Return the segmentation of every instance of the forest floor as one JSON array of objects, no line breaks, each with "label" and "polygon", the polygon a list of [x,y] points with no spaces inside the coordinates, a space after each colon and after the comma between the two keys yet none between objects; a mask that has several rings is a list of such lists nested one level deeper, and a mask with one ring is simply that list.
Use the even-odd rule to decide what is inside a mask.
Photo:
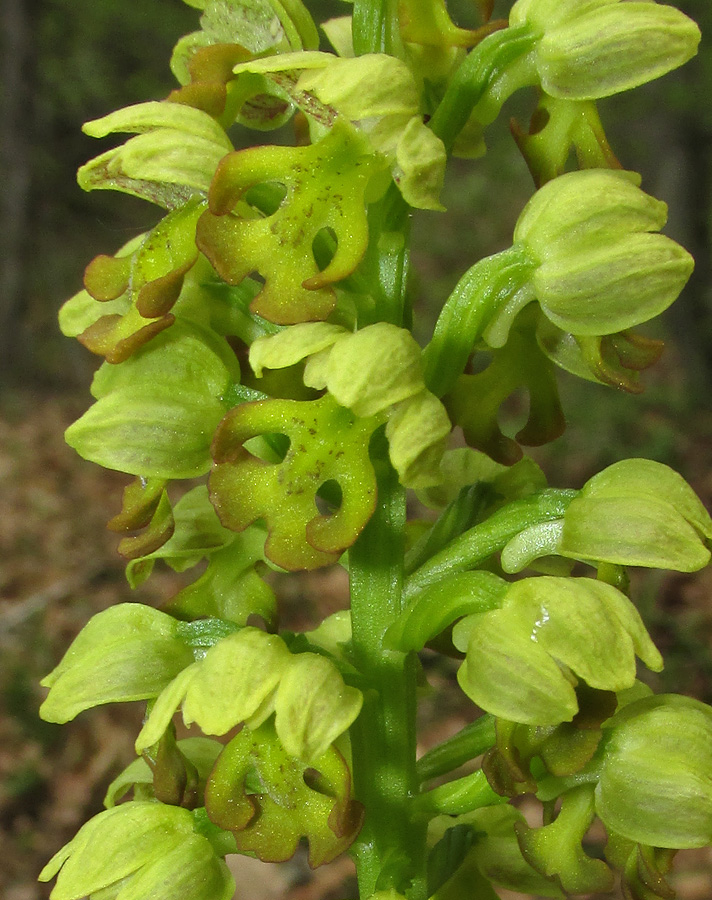
[{"label": "forest floor", "polygon": [[[184,580],[165,567],[131,596],[116,549],[117,537],[104,529],[106,520],[117,511],[125,478],[82,461],[63,443],[63,431],[87,404],[74,396],[22,393],[0,397],[0,847],[0,899],[5,900],[45,900],[51,887],[35,882],[41,866],[89,817],[100,811],[106,785],[134,757],[132,743],[141,718],[140,704],[103,707],[84,713],[66,727],[41,722],[37,714],[44,692],[38,681],[58,662],[69,643],[91,615],[115,603],[131,599],[157,605],[175,593]],[[698,576],[674,576],[642,584],[643,595],[657,595],[657,603],[645,601],[643,612],[668,661],[668,678],[658,686],[712,700],[712,603],[712,577],[709,570]],[[356,896],[353,866],[347,857],[311,874],[301,852],[291,862],[274,866],[241,857],[234,862],[238,900],[336,900]],[[340,570],[281,578],[276,585],[285,624],[292,629],[308,628],[314,619],[346,605],[346,575]],[[445,665],[427,670],[433,688],[424,706],[421,727],[423,749],[470,721],[473,709],[454,687],[454,668]],[[708,900],[712,895],[712,851],[688,851],[679,855],[674,881],[680,900]],[[698,438],[686,444],[687,474],[708,503],[712,498],[712,421],[698,422]],[[520,895],[502,892],[512,900]]]}]

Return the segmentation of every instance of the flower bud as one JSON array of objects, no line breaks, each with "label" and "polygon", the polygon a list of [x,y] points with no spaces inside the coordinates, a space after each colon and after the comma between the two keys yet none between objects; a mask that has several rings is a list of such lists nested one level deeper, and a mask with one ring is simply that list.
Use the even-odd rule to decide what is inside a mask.
[{"label": "flower bud", "polygon": [[596,810],[606,827],[638,843],[660,847],[681,849],[707,846],[712,840],[712,709],[699,701],[678,695],[661,695],[640,700],[627,706],[609,722],[611,733],[606,743],[596,793]]},{"label": "flower bud", "polygon": [[39,879],[46,882],[59,873],[56,885],[51,894],[52,900],[79,900],[89,895],[107,897],[125,896],[137,900],[227,900],[233,896],[235,883],[224,861],[219,858],[208,839],[196,831],[196,820],[188,810],[153,802],[132,802],[102,812],[83,826],[72,841],[56,854],[40,873]]},{"label": "flower bud", "polygon": [[700,39],[700,31],[694,22],[674,7],[643,0],[554,0],[519,0],[510,11],[510,25],[515,26],[527,23],[542,35],[534,47],[534,64],[544,90],[554,97],[582,100],[601,98],[630,89],[655,79],[682,65],[695,55]]},{"label": "flower bud", "polygon": [[666,206],[643,192],[635,185],[635,174],[592,169],[569,173],[552,180],[537,192],[521,214],[514,232],[514,241],[524,245],[540,262],[532,277],[534,290],[544,313],[559,328],[577,335],[599,335],[615,333],[642,323],[662,312],[676,299],[692,272],[693,260],[685,250],[669,238],[656,234],[666,221]]}]

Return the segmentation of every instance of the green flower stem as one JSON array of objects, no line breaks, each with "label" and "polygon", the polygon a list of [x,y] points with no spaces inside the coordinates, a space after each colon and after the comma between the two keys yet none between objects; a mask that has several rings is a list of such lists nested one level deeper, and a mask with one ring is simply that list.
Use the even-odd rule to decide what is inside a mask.
[{"label": "green flower stem", "polygon": [[[411,900],[425,900],[425,833],[423,825],[412,820],[409,805],[419,786],[415,763],[416,655],[383,650],[383,635],[402,610],[403,560],[405,513],[405,493],[388,461],[384,437],[374,453],[378,477],[378,503],[375,513],[350,552],[351,605],[353,648],[356,663],[368,680],[371,690],[365,692],[363,710],[351,729],[354,780],[356,796],[367,808],[365,824],[352,852],[356,861],[361,896],[367,898],[375,891],[392,887],[407,893]],[[401,883],[407,871],[407,883]]]},{"label": "green flower stem", "polygon": [[416,771],[421,782],[446,774],[480,755],[494,745],[496,738],[494,717],[485,713],[452,737],[430,750],[418,760]]},{"label": "green flower stem", "polygon": [[471,774],[444,784],[414,798],[412,802],[413,809],[418,813],[454,815],[463,814],[484,807],[506,802],[508,798],[498,794],[491,788],[483,771],[479,770]]},{"label": "green flower stem", "polygon": [[390,187],[379,201],[370,205],[368,213],[370,242],[365,257],[352,279],[353,284],[376,301],[371,309],[359,310],[359,328],[382,321],[410,329],[412,322],[412,312],[407,291],[409,262],[410,208],[393,182]]},{"label": "green flower stem", "polygon": [[570,503],[579,493],[574,490],[547,489],[525,498],[511,503],[497,512],[484,522],[470,529],[447,545],[443,550],[433,556],[407,579],[404,589],[404,597],[409,600],[420,590],[447,575],[474,568],[503,547],[513,537],[530,526],[562,517]]},{"label": "green flower stem", "polygon": [[487,37],[468,54],[451,80],[442,100],[429,123],[432,130],[443,142],[448,150],[452,148],[456,138],[466,123],[473,109],[499,74],[532,47],[537,38],[528,24],[495,32]]},{"label": "green flower stem", "polygon": [[211,822],[204,807],[201,807],[193,811],[196,832],[207,838],[210,842],[218,856],[223,856],[237,852],[235,838],[233,834],[218,827]]},{"label": "green flower stem", "polygon": [[458,497],[445,508],[430,530],[412,546],[406,554],[405,563],[405,571],[408,576],[421,566],[436,553],[440,551],[454,538],[475,525],[483,512],[495,499],[494,487],[485,482],[478,482],[462,489]]},{"label": "green flower stem", "polygon": [[369,53],[385,53],[392,56],[401,56],[398,51],[402,49],[398,11],[398,0],[355,0],[354,5],[352,30],[354,50],[357,56]]},{"label": "green flower stem", "polygon": [[463,372],[475,344],[495,318],[513,302],[516,310],[534,298],[527,286],[536,264],[523,246],[515,245],[507,250],[482,260],[468,270],[460,280],[440,312],[431,341],[423,352],[424,376],[427,387],[439,397],[452,389],[457,379]]}]

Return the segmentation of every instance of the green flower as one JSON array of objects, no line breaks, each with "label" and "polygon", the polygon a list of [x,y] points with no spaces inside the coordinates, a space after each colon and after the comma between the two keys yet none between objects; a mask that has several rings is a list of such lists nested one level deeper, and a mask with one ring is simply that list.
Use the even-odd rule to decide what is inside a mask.
[{"label": "green flower", "polygon": [[622,566],[630,565],[689,572],[703,568],[710,560],[709,546],[712,541],[712,520],[696,494],[677,472],[652,460],[634,458],[618,462],[591,478],[569,505],[561,518],[528,528],[516,535],[502,550],[501,562],[505,572],[519,572],[537,558],[554,555],[596,564],[605,563]]},{"label": "green flower", "polygon": [[322,322],[295,325],[275,335],[259,338],[250,347],[250,364],[259,378],[265,368],[285,368],[306,359],[303,382],[316,390],[326,390],[340,406],[349,409],[359,418],[378,416],[385,418],[390,459],[404,486],[417,489],[433,486],[441,481],[439,466],[451,425],[446,410],[436,397],[425,388],[421,349],[407,330],[382,321],[351,333],[342,327]]},{"label": "green flower", "polygon": [[680,849],[707,846],[712,840],[712,709],[699,701],[678,695],[663,695],[645,698],[627,706],[609,722],[610,734],[605,743],[596,794],[596,812],[609,829],[637,843],[659,847]]},{"label": "green flower", "polygon": [[[581,104],[628,90],[653,80],[681,66],[696,54],[701,35],[697,25],[677,9],[648,0],[518,0],[511,9],[508,28],[485,39],[469,55],[451,81],[449,91],[434,118],[436,132],[451,142],[458,135],[454,151],[467,155],[479,155],[483,148],[482,136],[484,128],[496,119],[508,98],[523,87],[540,86],[548,97]],[[576,111],[579,117],[589,116],[592,110],[581,107]]]},{"label": "green flower", "polygon": [[50,900],[77,900],[88,897],[92,900],[230,900],[235,890],[235,883],[225,863],[217,854],[209,839],[197,832],[195,815],[182,808],[151,802],[132,802],[102,812],[83,826],[72,841],[56,854],[40,873],[39,879],[46,882],[59,873]]},{"label": "green flower", "polygon": [[160,739],[180,705],[186,725],[195,722],[205,734],[223,735],[242,722],[255,730],[275,712],[275,729],[284,749],[291,755],[311,762],[322,756],[337,737],[348,729],[361,710],[362,692],[345,684],[335,665],[325,657],[314,653],[292,655],[282,639],[252,627],[247,627],[222,639],[208,650],[203,658],[186,668],[160,693],[136,742],[136,749],[139,753]]},{"label": "green flower", "polygon": [[604,97],[630,89],[655,79],[682,65],[695,55],[700,39],[700,30],[694,22],[675,8],[646,0],[623,2],[616,0],[519,0],[512,8],[509,19],[511,27],[526,24],[541,35],[532,52],[532,61],[544,91],[555,97],[582,100]]},{"label": "green flower", "polygon": [[222,397],[232,384],[239,381],[239,365],[227,343],[212,332],[184,322],[177,322],[119,365],[105,363],[94,376],[92,392],[97,401],[82,417],[69,427],[65,435],[66,441],[84,458],[108,468],[147,478],[191,478],[207,473],[211,463],[209,448],[212,437],[227,408]]},{"label": "green flower", "polygon": [[598,691],[621,691],[635,684],[637,655],[654,671],[662,670],[662,658],[649,637],[635,607],[620,591],[608,584],[590,579],[541,576],[524,579],[511,585],[502,602],[501,608],[468,616],[455,627],[452,638],[455,646],[466,653],[466,659],[458,673],[458,681],[467,695],[487,712],[510,721],[533,725],[553,725],[572,720],[579,708],[575,687],[579,679]]},{"label": "green flower", "polygon": [[563,556],[622,565],[634,565],[681,571],[698,571],[710,561],[709,545],[712,540],[712,520],[700,500],[681,476],[668,467],[648,459],[628,459],[615,464],[596,475],[585,484],[579,497],[573,500],[564,515],[560,542],[556,552]]},{"label": "green flower", "polygon": [[667,205],[639,190],[637,174],[593,169],[569,173],[553,180],[536,192],[521,214],[514,231],[514,242],[523,244],[539,263],[532,277],[532,286],[544,314],[559,328],[577,335],[601,335],[615,333],[642,323],[661,313],[677,298],[693,269],[693,260],[687,252],[672,240],[657,233],[666,223]]},{"label": "green flower", "polygon": [[579,338],[614,334],[645,322],[664,311],[678,296],[693,270],[693,258],[673,240],[658,233],[667,219],[666,205],[639,190],[637,174],[603,169],[590,169],[568,173],[554,179],[537,191],[522,212],[515,228],[512,248],[478,262],[461,279],[440,314],[432,341],[424,352],[426,385],[439,396],[450,390],[463,370],[475,343],[482,338],[493,348],[505,346],[513,321],[523,308],[536,299],[544,316],[558,328]]}]

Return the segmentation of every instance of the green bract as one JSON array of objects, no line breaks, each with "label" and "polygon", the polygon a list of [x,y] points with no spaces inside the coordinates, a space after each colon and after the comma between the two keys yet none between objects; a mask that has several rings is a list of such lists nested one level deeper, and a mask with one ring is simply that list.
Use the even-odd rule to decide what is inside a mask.
[{"label": "green bract", "polygon": [[55,855],[38,876],[46,882],[59,872],[57,883],[50,896],[54,900],[79,900],[88,896],[116,900],[174,900],[179,897],[185,900],[230,900],[235,889],[235,883],[224,861],[218,857],[209,840],[197,832],[194,816],[185,809],[151,802],[132,802],[100,813],[83,826],[72,841]]},{"label": "green bract", "polygon": [[509,20],[512,27],[527,23],[541,35],[533,51],[534,64],[544,90],[553,96],[582,100],[603,97],[630,89],[657,78],[682,65],[695,55],[701,34],[695,23],[675,8],[647,0],[566,0],[562,2],[547,0],[518,0],[511,9]]},{"label": "green bract", "polygon": [[583,578],[575,579],[543,576],[515,582],[504,597],[501,608],[467,617],[455,628],[454,644],[468,654],[457,676],[461,687],[483,709],[508,720],[535,725],[549,725],[571,720],[579,708],[574,687],[578,678],[597,690],[618,691],[631,687],[636,679],[636,654],[653,670],[659,671],[663,665],[661,656],[652,643],[634,606],[620,591],[606,583]]}]

